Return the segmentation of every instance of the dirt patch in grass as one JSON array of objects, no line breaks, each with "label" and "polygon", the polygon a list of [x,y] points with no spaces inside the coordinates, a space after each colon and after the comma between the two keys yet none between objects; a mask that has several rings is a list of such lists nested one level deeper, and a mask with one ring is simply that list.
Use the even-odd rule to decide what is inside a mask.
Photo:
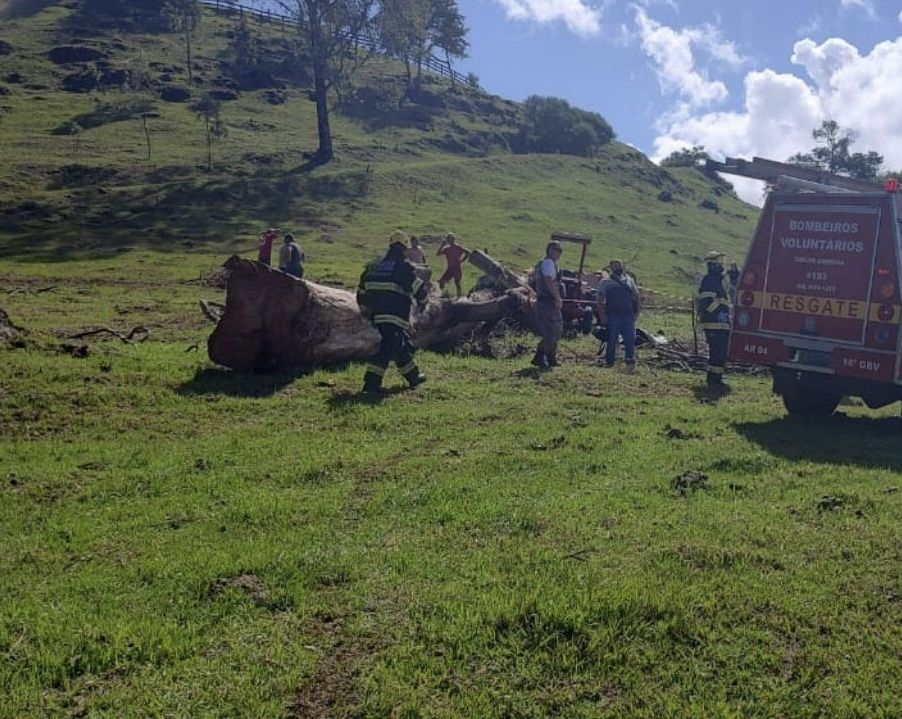
[{"label": "dirt patch in grass", "polygon": [[321,658],[313,675],[305,685],[298,689],[287,716],[298,719],[321,719],[348,716],[351,709],[359,704],[360,697],[356,682],[359,672],[360,658],[366,653],[363,648],[347,640],[342,633],[342,618],[331,615],[320,615],[313,620],[308,630],[319,642],[329,646],[327,653]]},{"label": "dirt patch in grass", "polygon": [[258,602],[266,602],[270,596],[270,592],[264,583],[256,575],[250,574],[242,574],[237,576],[225,577],[219,577],[212,582],[209,592],[212,597],[217,596],[230,588],[237,589],[244,592]]}]

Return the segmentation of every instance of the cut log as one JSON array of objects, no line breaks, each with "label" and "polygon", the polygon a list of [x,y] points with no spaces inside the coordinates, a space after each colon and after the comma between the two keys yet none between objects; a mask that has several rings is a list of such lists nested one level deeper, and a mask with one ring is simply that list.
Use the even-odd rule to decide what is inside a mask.
[{"label": "cut log", "polygon": [[[259,263],[235,256],[224,264],[229,271],[225,312],[208,341],[208,354],[215,363],[240,371],[270,371],[280,369],[306,369],[367,359],[377,352],[381,336],[361,314],[353,292],[298,279]],[[504,317],[531,313],[528,291],[515,290],[498,297],[458,300],[431,299],[422,312],[415,313],[412,319],[414,342],[418,347],[444,349],[471,333],[480,323],[493,323]]]}]

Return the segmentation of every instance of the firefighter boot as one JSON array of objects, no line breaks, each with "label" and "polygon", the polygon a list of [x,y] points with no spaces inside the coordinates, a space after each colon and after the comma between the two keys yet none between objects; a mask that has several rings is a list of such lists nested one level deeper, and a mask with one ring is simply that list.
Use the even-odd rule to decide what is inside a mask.
[{"label": "firefighter boot", "polygon": [[560,366],[557,360],[555,354],[546,355],[546,359],[547,365],[550,368]]},{"label": "firefighter boot", "polygon": [[403,377],[408,383],[410,389],[413,389],[420,385],[426,381],[426,376],[421,373],[417,367],[413,364],[412,368],[404,368],[408,371],[403,373]]},{"label": "firefighter boot", "polygon": [[707,386],[714,388],[721,388],[727,386],[723,383],[722,374],[715,372],[710,372],[710,370],[707,374],[706,381]]},{"label": "firefighter boot", "polygon": [[538,348],[532,360],[531,359],[531,364],[539,368],[546,368],[549,366],[548,361],[544,352],[541,348]]},{"label": "firefighter boot", "polygon": [[364,377],[364,383],[362,392],[366,394],[379,394],[382,390],[382,382],[384,371],[380,368],[369,366]]}]

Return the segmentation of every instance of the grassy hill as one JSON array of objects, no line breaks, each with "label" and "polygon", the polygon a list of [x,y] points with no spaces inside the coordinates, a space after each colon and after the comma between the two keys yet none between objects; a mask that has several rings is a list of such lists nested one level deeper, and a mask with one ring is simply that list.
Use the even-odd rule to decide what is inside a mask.
[{"label": "grassy hill", "polygon": [[[306,172],[301,151],[315,149],[313,108],[300,81],[268,100],[269,89],[240,93],[224,110],[229,134],[206,173],[201,125],[184,104],[159,100],[160,86],[186,86],[179,37],[85,24],[74,2],[18,4],[48,7],[0,26],[0,185],[0,306],[24,332],[0,347],[0,717],[158,717],[487,719],[717,717],[896,717],[902,702],[902,565],[899,425],[891,407],[876,414],[851,401],[830,421],[787,419],[766,377],[728,375],[732,395],[710,395],[698,375],[662,369],[643,351],[635,375],[600,369],[589,338],[564,341],[561,368],[542,374],[519,358],[419,354],[429,381],[415,392],[401,392],[393,369],[381,403],[359,397],[362,367],[245,377],[211,366],[202,349],[212,326],[197,309],[198,298],[223,298],[220,290],[195,281],[233,251],[249,251],[260,228],[275,222],[300,233],[314,278],[349,283],[396,225],[424,234],[452,230],[517,267],[531,265],[554,228],[590,233],[594,266],[616,254],[629,260],[646,285],[687,296],[702,253],[715,246],[738,256],[757,213],[695,170],[662,171],[629,147],[613,142],[596,158],[510,154],[504,147],[520,116],[516,104],[430,82],[422,102],[386,110],[379,99],[402,82],[397,66],[373,61],[336,115],[337,160]],[[84,82],[85,64],[59,65],[47,53],[72,46],[102,51],[105,71],[152,80],[146,89],[64,92],[62,83]],[[198,93],[216,84],[230,22],[207,14],[198,37]],[[75,341],[71,336],[101,325],[125,332],[138,324],[151,330],[148,340],[131,344],[103,335]],[[687,334],[687,315],[653,315],[643,322]],[[138,109],[149,105],[152,153],[148,162]]]},{"label": "grassy hill", "polygon": [[[160,100],[161,88],[188,88],[180,35],[96,29],[79,16],[79,3],[70,1],[4,24],[2,36],[10,52],[0,58],[0,140],[7,152],[0,173],[0,259],[20,262],[108,257],[125,249],[188,252],[185,261],[194,267],[250,246],[261,227],[273,224],[295,231],[311,257],[310,274],[343,282],[355,277],[362,261],[380,248],[389,230],[399,226],[417,234],[436,234],[453,228],[468,245],[484,247],[513,266],[528,267],[539,256],[549,233],[557,229],[588,233],[597,239],[589,258],[598,267],[614,255],[626,258],[645,282],[662,289],[683,289],[699,270],[699,256],[715,246],[737,257],[743,253],[756,213],[717,183],[692,170],[662,171],[633,149],[615,141],[596,158],[512,154],[506,149],[520,119],[519,105],[429,78],[419,100],[398,105],[404,86],[400,67],[377,56],[361,69],[333,115],[337,159],[325,167],[305,172],[303,152],[315,149],[315,110],[301,76],[279,77],[285,89],[241,92],[222,111],[229,135],[214,148],[214,170],[206,173],[203,125],[185,103]],[[225,83],[221,63],[236,20],[206,12],[196,39],[194,98]],[[283,49],[291,34],[277,24],[249,23],[270,50]],[[61,89],[99,72],[101,86],[88,92],[66,92]],[[74,49],[102,55],[100,61],[57,63]],[[142,113],[149,112],[151,159],[147,159]],[[669,203],[656,199],[669,192]]]}]

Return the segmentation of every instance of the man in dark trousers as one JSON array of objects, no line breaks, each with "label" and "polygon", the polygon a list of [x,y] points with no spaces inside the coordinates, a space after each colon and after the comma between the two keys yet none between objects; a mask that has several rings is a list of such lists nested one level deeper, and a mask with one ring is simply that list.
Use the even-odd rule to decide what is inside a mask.
[{"label": "man in dark trousers", "polygon": [[723,377],[727,357],[730,328],[730,312],[729,291],[726,285],[724,270],[724,254],[717,252],[711,252],[706,256],[707,274],[702,278],[699,288],[697,301],[698,315],[700,326],[704,330],[709,349],[709,355],[707,373],[707,383],[709,387],[724,388]]},{"label": "man in dark trousers", "polygon": [[610,262],[610,276],[604,279],[598,289],[598,303],[599,317],[604,318],[608,331],[605,361],[605,366],[610,368],[615,364],[617,346],[621,337],[624,345],[624,355],[627,372],[632,372],[635,368],[635,322],[639,309],[639,294],[633,279],[625,273],[623,262],[615,259]]},{"label": "man in dark trousers", "polygon": [[374,325],[381,335],[381,343],[379,351],[368,363],[365,374],[363,392],[375,393],[380,391],[385,371],[393,359],[401,373],[412,389],[425,381],[414,361],[414,349],[409,338],[411,302],[415,298],[420,305],[425,302],[427,294],[424,282],[417,276],[411,263],[406,260],[407,239],[403,232],[395,231],[390,237],[390,245],[384,257],[368,264],[361,277],[357,293],[357,300],[362,312]]},{"label": "man in dark trousers", "polygon": [[542,337],[532,361],[532,365],[542,368],[550,368],[558,365],[556,356],[557,346],[563,334],[563,321],[562,314],[563,302],[558,265],[562,252],[562,247],[559,241],[550,241],[546,247],[545,257],[536,265],[533,275],[533,283],[537,296],[536,316],[537,328]]}]

